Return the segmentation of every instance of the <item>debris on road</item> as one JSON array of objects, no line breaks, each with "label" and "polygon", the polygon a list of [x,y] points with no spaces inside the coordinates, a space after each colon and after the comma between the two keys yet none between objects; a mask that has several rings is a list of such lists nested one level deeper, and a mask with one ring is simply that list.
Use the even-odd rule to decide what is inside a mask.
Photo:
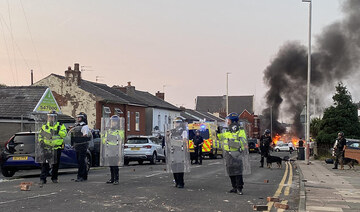
[{"label": "debris on road", "polygon": [[253,208],[254,211],[268,211],[268,206],[266,205],[254,205]]},{"label": "debris on road", "polygon": [[264,180],[264,183],[269,183],[269,180],[265,179],[267,180]]},{"label": "debris on road", "polygon": [[276,208],[288,210],[289,209],[289,205],[288,204],[284,204],[277,202],[274,204],[275,209]]},{"label": "debris on road", "polygon": [[23,191],[30,191],[30,186],[34,184],[31,182],[21,182],[20,186],[20,190]]},{"label": "debris on road", "polygon": [[280,201],[279,198],[275,197],[267,197],[267,201],[270,202],[279,202]]}]

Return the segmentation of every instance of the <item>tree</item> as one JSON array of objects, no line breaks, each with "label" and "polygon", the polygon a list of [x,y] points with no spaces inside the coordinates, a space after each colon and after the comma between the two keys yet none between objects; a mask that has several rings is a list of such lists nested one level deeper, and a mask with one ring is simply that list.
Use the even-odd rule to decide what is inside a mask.
[{"label": "tree", "polygon": [[337,133],[341,131],[345,133],[345,137],[350,138],[360,138],[360,123],[358,119],[357,106],[352,102],[352,98],[350,93],[341,81],[336,87],[336,92],[332,98],[335,104],[325,109],[323,118],[320,122],[319,130],[318,134],[316,138],[319,143],[326,143],[330,144],[334,142],[337,136]]},{"label": "tree", "polygon": [[313,118],[310,123],[310,133],[313,138],[316,138],[317,137],[320,130],[321,122],[322,120],[319,118]]}]

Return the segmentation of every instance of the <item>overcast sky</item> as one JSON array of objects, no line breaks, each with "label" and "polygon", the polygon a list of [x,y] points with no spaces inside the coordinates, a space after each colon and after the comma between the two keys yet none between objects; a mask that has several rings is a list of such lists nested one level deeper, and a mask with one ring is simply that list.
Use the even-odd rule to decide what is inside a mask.
[{"label": "overcast sky", "polygon": [[[139,90],[153,92],[165,90],[165,99],[175,105],[194,108],[196,95],[224,95],[226,91],[226,72],[231,72],[229,80],[229,95],[255,95],[256,113],[260,113],[266,88],[263,83],[263,72],[284,42],[296,39],[307,46],[308,26],[308,4],[298,0],[100,0],[96,1],[72,0],[53,1],[49,0],[0,0],[0,83],[8,85],[30,85],[30,68],[35,71],[35,82],[53,73],[63,75],[68,66],[78,63],[86,70],[82,75],[84,79],[94,81],[98,75],[99,82],[114,85],[126,85],[129,80]],[[342,17],[339,0],[313,0],[313,37],[320,33],[323,27]]]}]

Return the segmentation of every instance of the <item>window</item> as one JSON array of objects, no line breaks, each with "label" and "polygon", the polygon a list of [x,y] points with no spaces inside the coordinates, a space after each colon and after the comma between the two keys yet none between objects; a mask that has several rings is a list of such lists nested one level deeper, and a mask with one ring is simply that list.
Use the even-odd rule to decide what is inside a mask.
[{"label": "window", "polygon": [[169,116],[168,121],[169,126],[171,123],[171,116]]},{"label": "window", "polygon": [[116,115],[121,116],[119,115],[124,113],[120,110],[122,109],[116,108],[115,107],[115,111]]},{"label": "window", "polygon": [[110,117],[111,111],[109,107],[105,107],[104,105],[103,110],[103,117]]},{"label": "window", "polygon": [[159,129],[161,129],[160,125],[161,127],[161,115],[159,113],[158,118],[158,125]]},{"label": "window", "polygon": [[164,120],[164,125],[166,125],[168,120],[166,119],[168,119],[167,116],[168,115],[165,115]]},{"label": "window", "polygon": [[130,111],[128,111],[127,114],[127,131],[130,131],[130,119],[131,115],[130,117]]},{"label": "window", "polygon": [[135,114],[135,129],[136,131],[140,131],[140,125],[139,127],[140,118],[140,114],[141,113],[137,112]]}]

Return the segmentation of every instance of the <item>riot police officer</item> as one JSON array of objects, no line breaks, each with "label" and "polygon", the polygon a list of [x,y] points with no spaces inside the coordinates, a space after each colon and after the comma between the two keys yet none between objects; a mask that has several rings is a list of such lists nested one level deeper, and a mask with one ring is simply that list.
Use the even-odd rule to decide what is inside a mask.
[{"label": "riot police officer", "polygon": [[337,169],[338,167],[339,161],[342,164],[344,156],[344,152],[346,147],[346,139],[344,138],[344,134],[343,132],[339,132],[338,135],[337,141],[336,141],[334,149],[335,150],[335,154],[336,158],[333,169]]},{"label": "riot police officer", "polygon": [[218,137],[221,141],[223,145],[224,157],[226,168],[227,173],[231,180],[232,188],[229,192],[234,193],[241,195],[243,194],[242,190],[244,185],[243,178],[243,174],[249,174],[250,169],[250,165],[248,155],[248,149],[245,130],[241,128],[238,122],[239,120],[239,115],[236,113],[231,113],[226,117],[228,128],[225,132],[218,134]]},{"label": "riot police officer", "polygon": [[87,172],[86,155],[89,144],[89,142],[91,139],[91,133],[89,128],[87,124],[87,115],[83,112],[81,112],[76,116],[77,120],[75,127],[75,135],[72,139],[76,151],[78,163],[78,171],[77,178],[74,182],[82,182],[87,180]]},{"label": "riot police officer", "polygon": [[260,167],[263,167],[264,163],[264,158],[269,156],[270,146],[272,142],[271,133],[272,132],[268,129],[267,128],[264,132],[264,133],[260,138],[260,148],[261,158],[260,163],[261,163]]},{"label": "riot police officer", "polygon": [[53,183],[58,183],[58,172],[60,160],[61,152],[63,148],[64,142],[63,144],[63,139],[66,135],[66,127],[62,124],[57,121],[57,113],[54,109],[47,114],[47,120],[46,124],[43,124],[40,130],[38,137],[38,141],[41,147],[42,161],[41,167],[40,182],[40,186],[46,183],[46,179],[48,175],[50,168],[51,162],[55,162],[52,165],[52,175],[51,179]]},{"label": "riot police officer", "polygon": [[[102,132],[101,160],[101,166],[110,166],[111,178],[105,183],[110,184],[119,185],[119,166],[121,166],[123,161],[123,149],[124,133],[124,129],[123,125],[119,116],[113,115],[110,119],[110,128],[105,130],[105,132]],[[104,128],[106,127],[101,127]]]},{"label": "riot police officer", "polygon": [[193,139],[194,146],[194,150],[195,164],[202,164],[202,148],[204,140],[202,136],[200,135],[200,131],[196,129],[195,136]]},{"label": "riot police officer", "polygon": [[183,121],[180,117],[176,117],[174,121],[174,128],[167,132],[167,136],[165,141],[166,145],[166,153],[167,161],[166,159],[167,167],[167,171],[172,173],[175,181],[175,187],[180,188],[184,188],[184,173],[190,171],[190,154],[188,148],[188,140],[187,123],[183,122]]}]

